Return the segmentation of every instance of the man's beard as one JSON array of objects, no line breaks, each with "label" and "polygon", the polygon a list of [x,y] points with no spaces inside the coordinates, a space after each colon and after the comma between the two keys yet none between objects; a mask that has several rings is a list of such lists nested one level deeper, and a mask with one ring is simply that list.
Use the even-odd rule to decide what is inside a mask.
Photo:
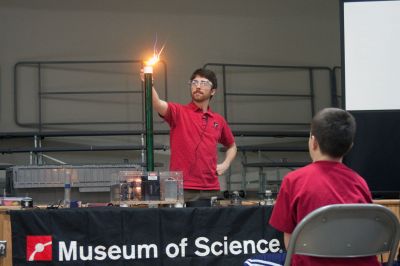
[{"label": "man's beard", "polygon": [[196,102],[201,103],[210,99],[212,97],[209,95],[205,94],[201,92],[196,92],[192,93],[192,100]]}]

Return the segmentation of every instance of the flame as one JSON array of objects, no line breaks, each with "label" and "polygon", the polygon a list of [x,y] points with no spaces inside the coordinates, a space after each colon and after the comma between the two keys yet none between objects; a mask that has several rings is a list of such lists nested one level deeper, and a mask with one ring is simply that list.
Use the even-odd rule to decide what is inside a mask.
[{"label": "flame", "polygon": [[146,61],[145,62],[146,65],[148,66],[152,66],[156,64],[159,60],[159,56],[160,55],[157,54],[153,55],[153,57]]},{"label": "flame", "polygon": [[153,49],[153,55],[149,60],[145,61],[145,64],[148,66],[152,66],[156,64],[160,59],[160,56],[165,46],[165,42],[164,44],[161,48],[159,52],[157,49],[157,36],[156,34],[156,38]]}]

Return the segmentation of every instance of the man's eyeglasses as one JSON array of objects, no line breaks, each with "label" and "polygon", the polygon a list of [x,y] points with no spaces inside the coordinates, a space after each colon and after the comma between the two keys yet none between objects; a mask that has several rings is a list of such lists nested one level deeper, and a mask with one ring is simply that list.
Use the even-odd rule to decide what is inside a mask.
[{"label": "man's eyeglasses", "polygon": [[213,84],[211,84],[213,83],[207,80],[191,80],[193,81],[189,81],[189,85],[193,88],[197,87],[206,88],[211,88]]}]

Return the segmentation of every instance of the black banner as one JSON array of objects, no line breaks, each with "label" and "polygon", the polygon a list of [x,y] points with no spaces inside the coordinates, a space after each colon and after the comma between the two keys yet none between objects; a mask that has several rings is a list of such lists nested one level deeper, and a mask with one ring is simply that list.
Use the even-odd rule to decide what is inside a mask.
[{"label": "black banner", "polygon": [[56,210],[27,210],[11,212],[13,256],[13,265],[111,265],[115,266],[124,265],[232,265],[242,265],[245,260],[256,254],[271,252],[280,252],[283,245],[282,234],[274,230],[267,224],[272,208],[266,207],[187,208],[177,209],[168,208],[151,209],[139,209],[106,207],[99,208],[64,209]]}]

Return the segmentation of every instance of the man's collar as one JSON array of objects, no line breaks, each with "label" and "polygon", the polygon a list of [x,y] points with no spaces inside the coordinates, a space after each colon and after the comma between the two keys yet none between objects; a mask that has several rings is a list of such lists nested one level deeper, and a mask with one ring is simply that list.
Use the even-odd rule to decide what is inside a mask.
[{"label": "man's collar", "polygon": [[[189,103],[188,106],[191,109],[196,112],[202,112],[202,109],[199,107],[193,102],[193,101]],[[207,114],[210,116],[213,116],[213,112],[210,106],[208,106],[208,108],[206,112],[204,113]]]}]

